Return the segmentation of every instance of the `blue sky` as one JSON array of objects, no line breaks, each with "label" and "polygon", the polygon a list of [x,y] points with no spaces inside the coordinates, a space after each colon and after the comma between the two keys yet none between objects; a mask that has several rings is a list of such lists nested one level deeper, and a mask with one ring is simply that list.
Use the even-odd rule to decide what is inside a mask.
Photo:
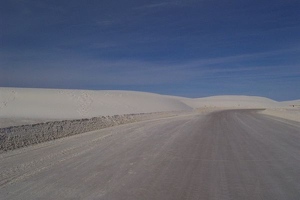
[{"label": "blue sky", "polygon": [[31,87],[85,89],[109,89],[132,90],[191,97],[199,97],[228,94],[265,96],[277,100],[285,100],[300,99],[300,1],[296,0],[188,0],[151,1],[141,0],[71,0],[2,0],[0,4],[0,86],[9,87]]}]

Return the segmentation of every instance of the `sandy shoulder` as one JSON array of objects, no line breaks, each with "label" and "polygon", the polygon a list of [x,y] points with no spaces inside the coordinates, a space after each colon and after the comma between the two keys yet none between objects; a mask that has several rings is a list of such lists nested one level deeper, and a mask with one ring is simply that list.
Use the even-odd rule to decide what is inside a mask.
[{"label": "sandy shoulder", "polygon": [[263,114],[278,117],[286,119],[300,122],[300,109],[298,108],[293,109],[291,108],[269,108],[264,111],[260,112]]}]

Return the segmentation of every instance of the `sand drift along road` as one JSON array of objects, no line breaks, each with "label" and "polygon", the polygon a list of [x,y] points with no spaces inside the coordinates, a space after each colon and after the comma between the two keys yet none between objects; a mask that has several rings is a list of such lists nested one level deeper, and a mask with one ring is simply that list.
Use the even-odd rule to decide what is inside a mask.
[{"label": "sand drift along road", "polygon": [[191,115],[141,122],[113,127],[56,140],[0,154],[0,199],[83,199],[136,200],[147,199],[151,200],[216,199],[225,200],[230,199],[245,200],[262,199],[266,200],[283,199],[300,199],[300,123],[265,116],[254,110],[228,110],[202,115]]}]

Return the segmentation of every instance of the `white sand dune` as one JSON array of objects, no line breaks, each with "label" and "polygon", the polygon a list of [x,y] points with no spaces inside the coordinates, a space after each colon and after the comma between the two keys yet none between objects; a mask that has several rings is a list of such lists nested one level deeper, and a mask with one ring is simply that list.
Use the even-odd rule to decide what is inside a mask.
[{"label": "white sand dune", "polygon": [[300,100],[295,100],[291,101],[287,101],[279,102],[279,106],[267,109],[268,110],[263,111],[263,114],[265,114],[282,118],[295,121],[299,121],[300,123]]},{"label": "white sand dune", "polygon": [[108,91],[78,90],[50,89],[16,88],[0,88],[0,118],[6,121],[11,119],[42,120],[74,119],[95,117],[99,116],[144,113],[168,111],[187,111],[198,108],[212,107],[217,108],[263,108],[276,109],[288,106],[293,102],[298,104],[300,101],[284,102],[277,102],[267,98],[252,96],[218,96],[194,99],[181,97],[161,95],[152,93],[129,91],[118,91],[106,90]]},{"label": "white sand dune", "polygon": [[299,107],[300,109],[300,100],[294,100],[290,101],[286,101],[280,102],[282,106],[295,107]]},{"label": "white sand dune", "polygon": [[217,96],[201,98],[191,99],[182,99],[183,102],[190,106],[194,108],[203,107],[211,107],[228,108],[226,107],[233,108],[264,108],[277,107],[279,106],[278,102],[275,101],[267,98],[254,96],[247,96],[229,95],[226,95],[222,96]]},{"label": "white sand dune", "polygon": [[177,99],[161,95],[142,92],[124,91],[102,91],[80,90],[41,89],[17,88],[0,88],[0,117],[5,118],[55,119],[63,119],[86,118],[90,117],[123,114],[143,113],[180,110],[190,110],[193,109]]}]

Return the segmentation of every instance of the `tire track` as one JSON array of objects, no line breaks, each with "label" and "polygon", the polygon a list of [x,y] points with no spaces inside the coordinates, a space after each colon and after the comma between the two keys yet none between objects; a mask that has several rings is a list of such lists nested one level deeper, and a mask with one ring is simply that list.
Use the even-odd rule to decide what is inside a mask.
[{"label": "tire track", "polygon": [[[107,139],[115,135],[120,134],[125,130],[138,132],[145,128],[137,123],[137,127],[133,126],[134,127],[128,126],[122,129],[117,129],[120,127],[116,127],[116,131],[109,130],[105,130],[109,132],[109,133],[85,142],[82,142],[78,145],[67,148],[62,150],[58,152],[52,153],[35,160],[17,165],[9,169],[0,172],[0,188],[4,187],[8,184],[10,185],[30,177],[51,167],[64,161],[83,154],[84,153],[79,154],[75,152],[82,148],[89,147],[87,150],[83,150],[82,152],[87,152],[93,149],[97,146],[100,141]],[[93,131],[85,134],[71,136],[69,139],[73,138],[77,139],[84,137],[89,134],[96,134],[100,131]],[[154,125],[160,121],[155,121],[148,123],[148,126],[156,126]],[[38,165],[38,168],[31,172],[29,171],[33,168],[36,168]],[[59,159],[59,158],[68,156],[66,159]],[[62,140],[66,140],[69,138],[62,138]],[[47,163],[51,163],[50,165]]]},{"label": "tire track", "polygon": [[[53,160],[50,165],[48,164],[51,159],[56,159],[60,157],[66,156],[67,154],[71,154],[68,158],[73,158],[75,154],[71,151],[75,151],[83,147],[90,146],[92,146],[86,150],[85,150],[81,152],[86,152],[92,150],[98,144],[93,144],[112,136],[113,134],[109,134],[83,143],[78,146],[68,148],[56,153],[50,154],[46,156],[39,159],[35,160],[15,166],[14,167],[4,171],[0,172],[0,188],[6,185],[7,184],[11,184],[30,176],[34,175],[46,169],[67,159],[61,159],[57,161]],[[36,167],[38,165],[42,165],[37,169],[33,171],[35,172],[27,172],[31,169]],[[82,155],[82,153],[81,153],[77,155]],[[24,174],[25,175],[20,175],[20,174]],[[42,166],[44,165],[48,165],[46,166]]]}]

